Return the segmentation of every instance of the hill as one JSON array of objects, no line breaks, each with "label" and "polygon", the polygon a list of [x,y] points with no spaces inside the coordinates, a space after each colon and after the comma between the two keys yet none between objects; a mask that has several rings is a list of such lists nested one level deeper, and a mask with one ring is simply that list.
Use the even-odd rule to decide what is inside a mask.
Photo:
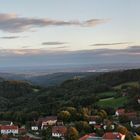
[{"label": "hill", "polygon": [[[125,85],[125,92],[130,93],[124,100],[123,94],[124,88],[118,90],[114,89],[114,87],[124,83],[131,82],[138,82],[139,84],[140,78],[140,70],[127,70],[125,71],[119,71],[106,73],[94,76],[89,76],[81,78],[78,78],[67,80],[58,86],[55,86],[46,88],[38,87],[26,82],[14,81],[4,81],[0,82],[0,111],[11,112],[15,111],[27,113],[31,113],[32,111],[36,111],[39,113],[47,115],[52,114],[56,114],[58,110],[64,107],[69,106],[78,108],[83,107],[92,106],[92,107],[96,106],[105,108],[108,107],[115,108],[121,106],[131,107],[137,109],[139,105],[137,104],[136,100],[140,93],[140,88],[132,85],[128,88]],[[105,102],[104,98],[114,98],[117,100],[107,100],[110,102]],[[117,106],[111,106],[112,103],[113,105],[116,101]],[[121,105],[117,103],[121,101]],[[108,106],[105,105],[108,104]]]},{"label": "hill", "polygon": [[27,80],[33,83],[34,84],[39,85],[44,87],[53,86],[59,85],[63,82],[69,79],[83,78],[89,76],[93,75],[92,76],[97,74],[98,73],[94,73],[86,72],[88,73],[84,72],[80,72],[70,73],[71,72],[67,73],[61,72],[62,73],[57,73],[45,75],[33,76],[26,79]]},{"label": "hill", "polygon": [[47,74],[39,75],[25,74],[21,74],[5,73],[0,73],[0,77],[2,77],[6,80],[14,80],[27,81],[35,85],[38,85],[43,87],[54,86],[59,85],[66,80],[71,79],[79,78],[83,78],[89,76],[97,75],[97,73],[89,72],[61,72],[59,73]]}]

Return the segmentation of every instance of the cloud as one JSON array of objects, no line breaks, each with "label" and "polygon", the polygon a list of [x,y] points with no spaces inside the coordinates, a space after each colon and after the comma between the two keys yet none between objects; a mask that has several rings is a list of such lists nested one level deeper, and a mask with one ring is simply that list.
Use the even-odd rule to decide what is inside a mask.
[{"label": "cloud", "polygon": [[129,44],[131,42],[118,42],[116,43],[104,43],[94,44],[89,45],[91,46],[107,46],[120,45]]},{"label": "cloud", "polygon": [[[127,55],[131,55],[140,54],[140,46],[130,46],[124,49],[100,49],[84,50],[79,50],[75,51],[65,50],[70,47],[68,46],[61,46],[50,48],[49,49],[43,48],[36,49],[26,48],[29,46],[23,46],[22,49],[0,49],[0,55],[1,53],[5,54],[3,53],[10,55],[10,54],[13,55],[13,54],[15,55],[22,54],[26,56],[27,55],[40,55],[51,54],[49,53],[54,54],[67,54],[71,55],[75,54],[80,55],[84,57],[84,55],[85,53],[88,57],[88,54],[93,56],[97,56],[110,55],[123,55],[123,54]],[[57,49],[59,50],[60,49],[59,53],[58,51],[57,53]]]},{"label": "cloud", "polygon": [[81,65],[82,66],[86,67],[87,65],[92,66],[99,65],[101,66],[109,64],[126,64],[132,63],[130,64],[138,63],[140,64],[139,59],[140,61],[140,46],[129,46],[128,48],[124,49],[116,50],[118,49],[97,49],[87,50],[73,51],[69,51],[64,49],[60,49],[59,51],[56,49],[42,49],[44,48],[36,49],[26,49],[28,48],[22,49],[0,49],[0,62],[1,66],[14,66],[12,65],[21,66],[43,66],[56,66],[65,67],[69,66],[71,69],[73,66],[77,67]]},{"label": "cloud", "polygon": [[131,50],[140,50],[140,46],[136,45],[138,46],[130,46],[126,49]]},{"label": "cloud", "polygon": [[21,17],[15,14],[8,14],[0,13],[0,30],[5,32],[9,32],[13,33],[18,32],[23,32],[29,30],[33,28],[45,27],[50,26],[72,26],[89,27],[94,27],[100,24],[102,24],[108,22],[108,20],[106,19],[92,19],[84,21],[74,21],[76,20],[70,21],[58,20],[46,18],[33,18],[25,17]]},{"label": "cloud", "polygon": [[84,25],[82,26],[93,27],[97,25],[105,23],[109,21],[109,19],[91,19],[89,20],[88,20],[82,23]]},{"label": "cloud", "polygon": [[2,39],[16,39],[21,37],[19,36],[3,36],[5,37],[0,37]]},{"label": "cloud", "polygon": [[42,45],[63,45],[67,43],[63,42],[60,42],[56,41],[54,42],[43,42]]}]

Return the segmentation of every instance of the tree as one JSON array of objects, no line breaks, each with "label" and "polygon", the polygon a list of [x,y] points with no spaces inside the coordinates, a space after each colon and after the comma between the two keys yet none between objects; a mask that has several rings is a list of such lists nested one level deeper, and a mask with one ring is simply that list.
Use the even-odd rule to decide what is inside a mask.
[{"label": "tree", "polygon": [[136,132],[139,136],[140,134],[140,127],[136,128]]},{"label": "tree", "polygon": [[119,122],[121,123],[125,123],[129,122],[129,120],[128,116],[124,115],[120,115],[122,116],[119,116]]},{"label": "tree", "polygon": [[140,140],[140,136],[137,136],[133,139],[136,140]]},{"label": "tree", "polygon": [[127,135],[128,133],[128,131],[126,127],[122,126],[118,126],[117,129],[117,131],[121,133],[122,134]]},{"label": "tree", "polygon": [[70,114],[68,111],[62,111],[58,114],[58,118],[63,121],[66,122],[68,122],[70,118],[71,115]]},{"label": "tree", "polygon": [[105,110],[100,110],[98,113],[98,114],[102,119],[107,118],[107,114]]},{"label": "tree", "polygon": [[78,140],[79,136],[79,134],[76,128],[74,127],[70,127],[69,129],[68,127],[67,138],[65,139],[70,140]]},{"label": "tree", "polygon": [[87,133],[91,132],[91,128],[87,122],[85,121],[79,121],[81,122],[77,122],[75,123],[76,129],[80,132]]}]

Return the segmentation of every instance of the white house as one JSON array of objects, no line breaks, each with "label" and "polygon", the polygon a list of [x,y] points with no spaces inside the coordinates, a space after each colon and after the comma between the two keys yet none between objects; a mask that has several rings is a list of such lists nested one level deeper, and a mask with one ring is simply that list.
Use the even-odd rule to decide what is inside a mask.
[{"label": "white house", "polygon": [[18,134],[19,130],[18,132],[18,126],[12,125],[4,125],[6,126],[1,126],[1,134],[15,134],[13,135]]},{"label": "white house", "polygon": [[52,137],[61,138],[59,137],[64,137],[65,136],[67,132],[67,128],[64,126],[53,126],[52,129]]},{"label": "white house", "polygon": [[97,115],[93,115],[95,116],[89,116],[88,118],[90,126],[91,125],[95,125],[97,120],[97,119],[101,118]]},{"label": "white house", "polygon": [[34,131],[38,131],[39,127],[38,129],[38,126],[31,126],[31,130]]},{"label": "white house", "polygon": [[56,125],[57,121],[57,116],[49,116],[41,119],[42,124],[41,125],[41,129],[43,129],[47,126],[51,126]]}]

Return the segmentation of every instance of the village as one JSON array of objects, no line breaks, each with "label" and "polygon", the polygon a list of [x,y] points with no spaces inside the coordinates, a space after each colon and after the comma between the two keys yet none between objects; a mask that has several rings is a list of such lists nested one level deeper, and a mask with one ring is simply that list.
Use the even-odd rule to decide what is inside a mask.
[{"label": "village", "polygon": [[[0,123],[0,127],[1,137],[6,140],[6,139],[21,140],[40,140],[44,139],[49,140],[65,140],[69,139],[69,135],[71,140],[121,140],[125,140],[127,136],[127,138],[139,138],[138,132],[139,134],[140,130],[140,114],[138,114],[138,112],[126,110],[124,108],[120,108],[116,110],[114,115],[110,116],[108,116],[104,110],[101,110],[94,115],[88,116],[81,121],[77,122],[68,120],[68,116],[66,111],[62,111],[57,115],[59,116],[51,116],[41,117],[36,121],[31,122],[30,125],[30,129],[27,129],[24,125],[22,126],[15,125],[14,122],[2,121]],[[84,135],[79,134],[79,133],[80,128]],[[69,110],[74,110],[73,108],[69,108]]]}]

